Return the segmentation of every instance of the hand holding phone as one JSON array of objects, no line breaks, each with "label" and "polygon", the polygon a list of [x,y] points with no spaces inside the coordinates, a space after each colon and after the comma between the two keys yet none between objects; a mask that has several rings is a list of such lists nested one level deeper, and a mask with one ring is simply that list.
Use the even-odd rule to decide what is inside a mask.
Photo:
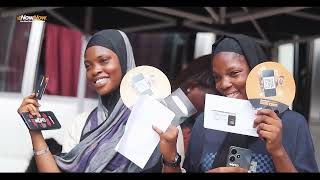
[{"label": "hand holding phone", "polygon": [[39,100],[41,99],[47,85],[49,79],[48,76],[42,75],[41,75],[35,86],[34,91],[31,95],[24,98],[23,101],[17,111],[21,116],[21,113],[26,112],[28,112],[32,115],[40,117],[39,110],[40,105],[38,101]]},{"label": "hand holding phone", "polygon": [[29,130],[44,130],[57,129],[61,128],[61,126],[54,114],[50,111],[45,111],[41,112],[40,113],[38,108],[40,105],[37,100],[40,100],[45,91],[45,89],[48,83],[49,77],[42,74],[39,80],[36,85],[34,93],[32,95],[25,98],[22,103],[18,110],[18,112],[25,123]]}]

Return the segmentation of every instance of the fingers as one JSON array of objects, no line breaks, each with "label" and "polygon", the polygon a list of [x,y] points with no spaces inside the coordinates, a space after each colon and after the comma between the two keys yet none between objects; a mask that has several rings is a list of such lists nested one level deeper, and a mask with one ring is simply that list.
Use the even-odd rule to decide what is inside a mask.
[{"label": "fingers", "polygon": [[32,104],[37,107],[40,107],[40,105],[37,100],[33,99],[25,99],[23,102],[24,105],[31,104]]},{"label": "fingers", "polygon": [[178,135],[179,131],[178,128],[171,124],[167,129],[166,132],[167,134]]},{"label": "fingers", "polygon": [[[170,133],[174,132],[178,133],[178,130],[175,126],[171,125],[167,128],[166,132],[172,132]],[[162,130],[157,127],[153,125],[152,126],[153,130],[155,131],[160,135],[164,133]]]},{"label": "fingers", "polygon": [[40,104],[38,102],[34,97],[35,97],[35,93],[32,93],[31,95],[24,98],[21,105],[18,109],[18,113],[20,114],[24,112],[29,112],[33,115],[36,116],[40,116],[39,111]]},{"label": "fingers", "polygon": [[257,127],[257,132],[261,131],[259,130],[264,130],[270,132],[275,132],[279,129],[278,128],[272,125],[267,124],[263,123],[260,123]]},{"label": "fingers", "polygon": [[261,138],[269,142],[275,138],[276,138],[277,135],[281,134],[282,127],[282,123],[281,121],[276,114],[276,113],[271,110],[267,109],[264,109],[257,111],[257,117],[254,122],[254,128],[257,127],[257,132]]},{"label": "fingers", "polygon": [[237,171],[237,172],[242,173],[247,173],[250,172],[246,169],[242,168],[238,168]]},{"label": "fingers", "polygon": [[271,140],[274,139],[275,134],[271,132],[263,130],[260,130],[258,133],[260,137],[264,138],[267,142],[267,143],[271,143]]},{"label": "fingers", "polygon": [[169,129],[169,131],[177,128],[173,125],[171,123],[167,129],[167,132]]},{"label": "fingers", "polygon": [[260,123],[265,122],[263,123],[267,123],[270,122],[266,119],[268,119],[268,116],[262,115],[257,115],[255,121],[254,119],[254,123],[253,127],[256,128]]},{"label": "fingers", "polygon": [[282,126],[282,122],[275,112],[269,109],[263,109],[258,111],[257,112],[257,116],[255,120],[254,121],[254,128],[257,127],[257,132],[260,138],[270,144],[273,142],[274,142],[281,137]]},{"label": "fingers", "polygon": [[40,118],[41,116],[39,112],[38,108],[37,108],[31,104],[26,105],[27,107],[27,109],[30,113],[31,114],[34,116],[36,116]]},{"label": "fingers", "polygon": [[257,127],[257,132],[261,139],[262,138],[264,140],[272,140],[280,133],[281,129],[275,126],[263,123],[260,123]]},{"label": "fingers", "polygon": [[156,127],[157,126],[152,125],[153,130],[157,132],[160,137],[163,133],[163,131]]},{"label": "fingers", "polygon": [[160,137],[160,141],[163,143],[175,144],[177,140],[179,131],[178,128],[172,125],[170,125],[164,133],[161,129],[160,129],[155,126],[152,126],[153,130],[157,132],[157,133]]},{"label": "fingers", "polygon": [[29,99],[35,99],[36,95],[35,93],[30,94],[32,95],[27,96],[23,99],[23,103],[24,102]]},{"label": "fingers", "polygon": [[255,118],[253,127],[256,128],[259,124],[264,123],[270,125],[276,126],[277,127],[281,127],[281,121],[277,120],[265,115],[257,115],[256,120]]},{"label": "fingers", "polygon": [[36,96],[35,97],[36,93],[32,93],[32,94],[26,97],[26,98],[31,99],[35,98]]},{"label": "fingers", "polygon": [[265,115],[277,120],[281,120],[280,119],[276,113],[272,110],[268,109],[262,109],[257,111],[257,115]]},{"label": "fingers", "polygon": [[36,113],[38,110],[34,105],[30,104],[27,105],[27,106],[29,110],[30,113]]},{"label": "fingers", "polygon": [[207,172],[222,173],[229,173],[233,172],[238,173],[246,173],[249,171],[243,168],[237,167],[217,167],[219,168],[215,168],[208,171]]},{"label": "fingers", "polygon": [[34,104],[34,106],[36,106],[40,107],[40,105],[37,100],[36,98],[35,100],[35,93],[32,93],[31,95],[24,98],[22,103],[21,106],[22,106],[32,103],[30,104]]},{"label": "fingers", "polygon": [[257,116],[255,120],[254,119],[254,124],[253,126],[254,128],[258,126],[261,123],[263,123],[276,126],[277,127],[282,128],[282,123],[280,119],[278,117],[272,110],[265,109],[257,111]]}]

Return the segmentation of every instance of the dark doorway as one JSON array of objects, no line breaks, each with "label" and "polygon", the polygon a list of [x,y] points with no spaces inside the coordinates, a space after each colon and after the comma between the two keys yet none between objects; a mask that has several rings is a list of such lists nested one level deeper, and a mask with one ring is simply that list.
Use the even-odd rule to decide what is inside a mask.
[{"label": "dark doorway", "polygon": [[310,98],[311,96],[311,88],[312,66],[312,57],[310,52],[311,49],[310,42],[301,42],[299,43],[295,43],[294,46],[295,46],[294,51],[295,51],[294,58],[294,77],[296,85],[296,93],[295,98],[293,104],[293,110],[294,110],[300,113],[309,121]]}]

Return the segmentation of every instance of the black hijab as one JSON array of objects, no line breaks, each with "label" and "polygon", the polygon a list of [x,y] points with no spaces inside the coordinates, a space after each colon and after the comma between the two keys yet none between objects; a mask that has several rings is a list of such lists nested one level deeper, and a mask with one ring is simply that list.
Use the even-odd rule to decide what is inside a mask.
[{"label": "black hijab", "polygon": [[[122,74],[122,78],[123,78],[127,70],[127,57],[126,46],[124,42],[123,38],[120,33],[116,30],[112,29],[108,29],[99,32],[93,35],[89,41],[86,47],[86,50],[91,47],[94,46],[101,46],[107,48],[111,50],[118,56],[120,63]],[[103,104],[108,110],[110,112],[113,110],[120,97],[120,92],[119,87],[118,89],[114,91],[107,95],[101,96],[101,99]]]},{"label": "black hijab", "polygon": [[265,53],[255,40],[245,35],[240,34],[237,34],[233,35],[224,35],[219,39],[212,45],[212,60],[214,56],[220,52],[234,52],[244,56],[249,66],[250,70],[254,68],[257,65],[267,60]]},{"label": "black hijab", "polygon": [[[234,35],[224,35],[212,45],[212,62],[215,55],[221,52],[234,52],[244,56],[249,66],[250,71],[257,65],[265,61],[266,61],[266,56],[263,51],[261,47],[255,41],[255,40],[247,36],[240,34]],[[214,163],[212,168],[222,167],[226,167],[227,158],[229,151],[230,146],[235,146],[244,148],[248,148],[249,144],[250,144],[257,140],[258,138],[239,134],[230,133],[226,133],[225,138],[216,154]]]}]

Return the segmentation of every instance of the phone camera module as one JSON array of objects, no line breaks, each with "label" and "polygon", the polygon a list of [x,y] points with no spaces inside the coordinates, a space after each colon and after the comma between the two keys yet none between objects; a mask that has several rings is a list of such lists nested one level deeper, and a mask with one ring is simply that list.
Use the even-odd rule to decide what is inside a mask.
[{"label": "phone camera module", "polygon": [[234,162],[235,161],[235,157],[234,156],[230,156],[229,160],[231,161],[229,162]]},{"label": "phone camera module", "polygon": [[232,149],[231,152],[231,154],[236,154],[237,152],[237,150],[236,149]]}]

